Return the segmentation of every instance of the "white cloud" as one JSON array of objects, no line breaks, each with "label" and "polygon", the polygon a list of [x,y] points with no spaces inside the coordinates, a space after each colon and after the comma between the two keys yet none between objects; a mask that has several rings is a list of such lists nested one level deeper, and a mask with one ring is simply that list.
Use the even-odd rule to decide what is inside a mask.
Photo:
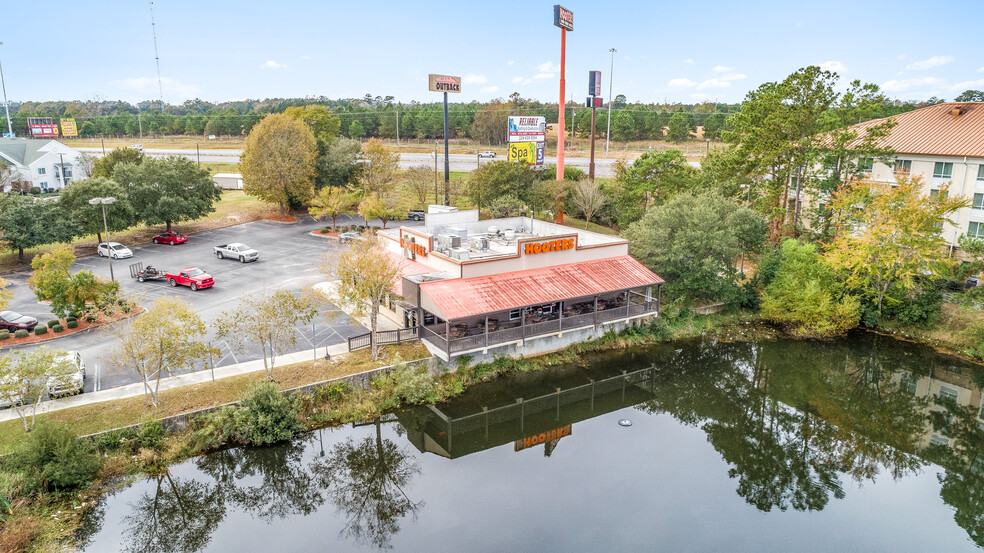
[{"label": "white cloud", "polygon": [[494,93],[498,91],[500,87],[496,86],[488,86],[490,87],[485,87],[481,89],[482,94],[483,93]]},{"label": "white cloud", "polygon": [[977,79],[979,80],[964,81],[952,86],[950,90],[958,91],[962,91],[970,89],[977,89],[984,88],[984,79]]},{"label": "white cloud", "polygon": [[[156,98],[159,92],[157,79],[149,77],[138,77],[134,78],[126,78],[119,80],[110,81],[108,84],[113,87],[130,91]],[[185,99],[199,96],[201,92],[198,86],[184,83],[177,80],[166,77],[161,77],[161,86],[167,98],[178,98]]]},{"label": "white cloud", "polygon": [[933,56],[927,59],[909,64],[906,67],[907,70],[924,70],[944,65],[954,61],[954,57],[949,55],[945,56]]},{"label": "white cloud", "polygon": [[281,64],[273,60],[269,60],[260,66],[261,69],[278,69],[288,67],[284,64]]},{"label": "white cloud", "polygon": [[978,72],[984,72],[984,67],[982,67],[978,69]]},{"label": "white cloud", "polygon": [[533,78],[538,80],[545,79],[549,79],[554,77],[556,75],[553,73],[539,73],[533,76]]},{"label": "white cloud", "polygon": [[510,66],[515,64],[515,61],[513,60],[509,60],[508,62],[507,60],[507,65],[511,65]]},{"label": "white cloud", "polygon": [[302,58],[300,59],[305,60],[309,60],[313,58],[309,55],[305,55],[300,57]]},{"label": "white cloud", "polygon": [[667,87],[671,88],[689,88],[695,86],[696,84],[695,82],[685,78],[677,78],[669,80]]},{"label": "white cloud", "polygon": [[514,77],[511,81],[512,83],[517,84],[523,82],[524,78],[522,77],[516,76],[518,77]]},{"label": "white cloud", "polygon": [[518,76],[513,78],[511,81],[514,84],[520,84],[527,85],[532,83],[532,79]]},{"label": "white cloud", "polygon": [[726,80],[714,78],[703,81],[697,86],[697,90],[702,90],[716,88],[726,88],[730,87],[730,82],[726,81]]},{"label": "white cloud", "polygon": [[721,73],[733,71],[733,68],[726,67],[721,65],[720,65],[713,67],[712,71],[719,73]]},{"label": "white cloud", "polygon": [[719,77],[722,80],[728,81],[741,80],[747,78],[747,75],[738,73],[731,72],[733,73],[728,73]]},{"label": "white cloud", "polygon": [[898,60],[904,60],[906,57],[906,55],[904,54],[899,54],[897,57]]},{"label": "white cloud", "polygon": [[826,61],[828,62],[821,63],[819,67],[823,70],[841,73],[848,71],[847,67],[843,63],[839,61]]},{"label": "white cloud", "polygon": [[887,81],[881,85],[881,89],[887,92],[902,92],[914,88],[936,86],[942,84],[943,80],[939,78],[931,77],[925,77],[923,78],[892,80]]},{"label": "white cloud", "polygon": [[693,59],[688,58],[688,59],[683,60],[682,63],[689,64],[693,64],[695,63]]},{"label": "white cloud", "polygon": [[484,75],[470,74],[467,74],[462,78],[463,84],[484,84],[488,82],[488,79]]},{"label": "white cloud", "polygon": [[537,66],[536,69],[541,73],[557,73],[560,69],[559,65],[552,63],[554,62],[547,61]]}]

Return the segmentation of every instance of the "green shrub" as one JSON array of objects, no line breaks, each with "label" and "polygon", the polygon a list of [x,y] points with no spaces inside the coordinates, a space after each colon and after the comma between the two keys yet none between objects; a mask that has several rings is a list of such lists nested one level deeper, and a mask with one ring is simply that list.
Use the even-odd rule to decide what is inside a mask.
[{"label": "green shrub", "polygon": [[18,329],[14,334],[15,339],[16,338],[25,338],[29,336],[29,331],[25,329]]},{"label": "green shrub", "polygon": [[160,420],[154,420],[142,424],[139,429],[138,444],[141,448],[160,449],[164,442],[166,432]]},{"label": "green shrub", "polygon": [[380,408],[385,409],[393,408],[403,404],[433,403],[436,399],[436,388],[434,379],[428,373],[425,367],[418,368],[401,366],[388,373],[373,380],[372,385],[375,389],[383,391],[385,396]]},{"label": "green shrub", "polygon": [[46,334],[48,331],[48,327],[39,326],[34,329],[35,335],[41,336],[42,335]]},{"label": "green shrub", "polygon": [[64,490],[83,486],[88,484],[100,468],[101,458],[95,454],[91,443],[87,441],[80,441],[77,436],[68,426],[42,422],[33,431],[20,441],[6,463],[12,469],[32,478],[36,487],[45,490]]},{"label": "green shrub", "polygon": [[40,187],[31,187],[30,192],[30,194],[35,195],[40,195],[42,191]]},{"label": "green shrub", "polygon": [[299,410],[296,400],[281,393],[274,383],[261,381],[250,386],[240,403],[235,415],[235,437],[240,442],[259,445],[270,444],[289,439],[302,427],[297,418]]},{"label": "green shrub", "polygon": [[113,430],[99,434],[93,437],[93,442],[98,451],[110,453],[122,450],[131,450],[136,438],[140,435],[137,428],[122,428]]},{"label": "green shrub", "polygon": [[216,449],[227,444],[235,435],[235,414],[238,408],[231,406],[227,406],[217,410],[201,415],[191,420],[191,426],[194,430],[187,444],[185,454],[192,455],[203,452]]},{"label": "green shrub", "polygon": [[60,321],[56,319],[52,320],[50,320],[47,322],[47,326],[48,328],[52,328],[56,325],[59,324]]},{"label": "green shrub", "polygon": [[77,321],[77,317],[74,315],[69,315],[66,319],[67,322],[76,321]]},{"label": "green shrub", "polygon": [[52,327],[52,331],[56,333],[59,333],[64,331],[64,327],[61,325],[59,324]]},{"label": "green shrub", "polygon": [[66,324],[67,328],[72,329],[77,328],[78,324],[77,320],[68,320]]},{"label": "green shrub", "polygon": [[85,316],[85,318],[86,322],[91,323],[95,322],[98,318],[97,315],[90,313]]},{"label": "green shrub", "polygon": [[9,330],[5,329],[1,330],[0,331],[0,340],[6,340],[11,338],[11,334],[10,334]]}]

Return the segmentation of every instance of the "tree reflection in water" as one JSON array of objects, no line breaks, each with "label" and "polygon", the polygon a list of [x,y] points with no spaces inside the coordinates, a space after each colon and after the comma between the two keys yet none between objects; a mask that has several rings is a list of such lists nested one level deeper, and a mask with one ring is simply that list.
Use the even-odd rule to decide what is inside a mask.
[{"label": "tree reflection in water", "polygon": [[424,503],[411,501],[404,491],[420,468],[411,456],[381,435],[380,423],[377,419],[375,439],[368,437],[358,444],[352,439],[336,444],[329,455],[305,463],[304,452],[313,435],[271,447],[226,449],[195,459],[201,475],[212,477],[210,482],[199,479],[180,479],[167,472],[152,478],[157,481],[153,492],[145,492],[131,507],[130,513],[124,517],[124,551],[157,553],[174,552],[191,553],[203,549],[230,509],[235,508],[266,522],[315,513],[328,498],[348,519],[342,535],[359,543],[367,543],[380,548],[388,547],[392,535],[399,531],[401,518],[415,514]]},{"label": "tree reflection in water", "polygon": [[415,521],[417,512],[423,505],[422,501],[415,502],[408,497],[406,489],[414,476],[420,473],[420,468],[413,457],[390,440],[381,438],[380,419],[375,419],[376,430],[375,439],[369,436],[358,442],[350,438],[335,445],[326,457],[313,463],[311,468],[321,486],[329,490],[329,497],[339,513],[343,514],[348,521],[340,534],[360,544],[369,544],[378,548],[389,548],[391,536],[399,531],[401,519],[410,514]]},{"label": "tree reflection in water", "polygon": [[668,413],[684,423],[704,429],[709,441],[730,465],[729,476],[738,479],[737,493],[761,511],[786,510],[814,511],[823,509],[831,498],[844,498],[843,475],[859,483],[874,479],[883,471],[895,479],[918,472],[926,462],[915,454],[916,445],[926,425],[925,401],[906,393],[892,377],[899,361],[874,345],[860,355],[845,346],[826,346],[810,342],[717,343],[708,340],[676,351],[669,359],[660,359],[652,388],[655,398],[643,407],[650,413]]}]

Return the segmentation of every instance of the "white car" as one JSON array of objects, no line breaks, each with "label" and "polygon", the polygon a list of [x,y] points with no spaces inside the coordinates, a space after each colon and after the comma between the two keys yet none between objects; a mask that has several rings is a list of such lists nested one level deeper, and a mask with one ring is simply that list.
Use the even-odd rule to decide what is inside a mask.
[{"label": "white car", "polygon": [[64,395],[69,395],[83,392],[85,373],[85,363],[78,351],[70,351],[58,360],[68,364],[71,368],[70,372],[63,375],[50,377],[47,382],[47,389],[49,397],[58,397]]},{"label": "white car", "polygon": [[486,150],[488,151],[483,151],[478,153],[478,157],[484,157],[493,158],[493,160],[496,156],[495,152],[490,151]]},{"label": "white car", "polygon": [[128,248],[119,243],[113,242],[107,243],[100,243],[97,248],[97,254],[101,257],[110,256],[114,259],[128,258],[133,257],[132,251]]}]

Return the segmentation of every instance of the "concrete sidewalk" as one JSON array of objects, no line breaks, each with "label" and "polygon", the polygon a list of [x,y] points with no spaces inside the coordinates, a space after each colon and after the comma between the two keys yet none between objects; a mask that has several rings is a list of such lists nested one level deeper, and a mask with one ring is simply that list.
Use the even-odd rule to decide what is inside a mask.
[{"label": "concrete sidewalk", "polygon": [[[41,402],[37,410],[38,414],[85,405],[144,395],[144,384],[140,382],[113,388]],[[212,381],[214,371],[214,380],[264,370],[263,360],[259,359],[242,363],[219,367],[212,370],[201,370],[161,379],[159,391],[166,390],[188,385]],[[277,367],[315,359],[313,350],[305,350],[275,357],[275,367]],[[348,353],[348,346],[347,342],[328,346],[327,351],[332,357],[342,356]],[[20,418],[13,408],[0,410],[0,422]],[[317,355],[323,357],[326,350],[319,347]],[[91,378],[93,374],[86,377]]]}]

